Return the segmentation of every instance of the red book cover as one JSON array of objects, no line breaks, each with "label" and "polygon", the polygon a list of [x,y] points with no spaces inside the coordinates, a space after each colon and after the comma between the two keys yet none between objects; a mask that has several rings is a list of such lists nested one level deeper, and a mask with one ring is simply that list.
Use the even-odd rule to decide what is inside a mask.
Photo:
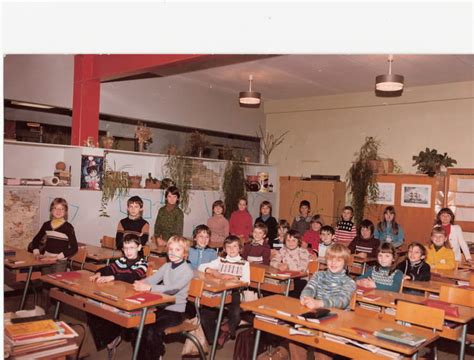
[{"label": "red book cover", "polygon": [[61,280],[72,280],[81,278],[81,274],[80,273],[75,271],[70,271],[72,272],[61,272],[50,274],[48,276],[54,279]]},{"label": "red book cover", "polygon": [[158,300],[162,298],[162,296],[158,294],[152,293],[148,293],[142,292],[144,293],[139,293],[129,297],[125,298],[124,300],[132,302],[139,304],[143,304],[144,303]]},{"label": "red book cover", "polygon": [[373,294],[364,294],[363,299],[370,301],[376,301],[381,299],[381,296]]},{"label": "red book cover", "polygon": [[374,288],[370,288],[359,286],[357,286],[356,291],[356,293],[360,295],[364,295],[372,291],[373,289]]},{"label": "red book cover", "polygon": [[449,303],[442,301],[430,299],[426,299],[421,303],[427,306],[441,309],[445,311],[445,315],[456,317],[460,316],[459,315],[459,311],[458,307],[450,305]]}]

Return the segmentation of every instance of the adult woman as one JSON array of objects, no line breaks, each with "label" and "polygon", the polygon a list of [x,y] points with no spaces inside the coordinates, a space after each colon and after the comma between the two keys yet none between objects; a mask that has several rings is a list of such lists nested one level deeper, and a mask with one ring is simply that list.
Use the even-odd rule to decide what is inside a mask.
[{"label": "adult woman", "polygon": [[441,225],[445,230],[449,240],[451,246],[455,254],[455,261],[462,261],[462,253],[466,260],[471,262],[472,258],[470,253],[469,248],[463,236],[462,230],[460,226],[454,224],[455,216],[451,209],[447,208],[443,208],[437,213],[435,225]]}]

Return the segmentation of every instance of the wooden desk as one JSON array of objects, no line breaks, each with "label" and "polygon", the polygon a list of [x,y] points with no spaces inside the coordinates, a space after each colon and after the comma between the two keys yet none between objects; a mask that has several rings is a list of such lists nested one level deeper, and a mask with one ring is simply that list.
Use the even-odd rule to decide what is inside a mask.
[{"label": "wooden desk", "polygon": [[[244,303],[240,306],[245,310],[250,311],[256,314],[261,314],[284,320],[292,324],[300,324],[316,330],[313,336],[289,335],[289,325],[277,325],[262,321],[254,318],[254,327],[257,331],[252,359],[256,359],[261,331],[272,333],[279,336],[324,350],[351,358],[376,359],[386,358],[378,354],[347,344],[342,344],[326,339],[321,333],[326,333],[351,339],[360,342],[373,345],[408,356],[416,358],[418,351],[423,347],[436,340],[439,336],[429,330],[405,327],[396,323],[366,317],[353,312],[336,309],[330,309],[338,314],[338,318],[319,324],[301,320],[295,317],[309,310],[300,304],[299,300],[279,295],[274,295],[251,302]],[[421,345],[414,347],[407,346],[394,342],[382,340],[372,335],[362,336],[355,332],[351,327],[357,327],[371,334],[375,331],[387,327],[409,332],[425,337],[427,340]],[[290,314],[289,316],[276,312],[280,310]]]},{"label": "wooden desk", "polygon": [[467,269],[474,270],[474,261],[472,264],[471,262],[461,261],[462,262],[458,262],[458,269]]},{"label": "wooden desk", "polygon": [[[16,271],[15,277],[15,281],[25,281],[25,285],[21,301],[19,306],[19,310],[23,310],[29,286],[32,279],[36,279],[40,277],[40,273],[36,271],[33,278],[33,267],[40,267],[49,266],[57,262],[55,259],[53,260],[46,258],[36,258],[33,254],[28,252],[27,250],[15,248],[10,246],[5,246],[3,250],[11,250],[16,251],[15,255],[11,256],[5,256],[4,265],[8,270]],[[19,270],[22,269],[28,269],[28,273],[20,273]]]},{"label": "wooden desk", "polygon": [[93,260],[97,262],[105,262],[107,266],[108,264],[109,266],[110,260],[119,258],[123,256],[123,254],[121,250],[111,249],[97,246],[93,245],[85,245],[85,246],[87,250],[87,258]]},{"label": "wooden desk", "polygon": [[431,293],[438,295],[440,291],[440,287],[448,284],[453,285],[453,282],[445,281],[434,280],[426,281],[419,281],[405,280],[403,283],[403,288],[411,289],[421,291],[425,293],[425,296],[428,296],[430,292]]},{"label": "wooden desk", "polygon": [[[363,258],[355,256],[353,256],[353,263],[349,268],[349,272],[352,274],[359,275],[364,274],[366,270],[369,263],[375,263],[377,262],[377,258],[373,257],[369,257]],[[354,266],[354,264],[358,264],[361,265],[361,271],[359,271],[359,266],[357,265]]]},{"label": "wooden desk", "polygon": [[435,269],[431,271],[432,276],[433,278],[433,275],[452,280],[461,281],[463,281],[469,283],[471,275],[472,274],[474,273],[469,269],[449,270],[445,270]]},{"label": "wooden desk", "polygon": [[[76,272],[80,274],[80,278],[66,282],[55,279],[47,275],[41,277],[42,281],[58,287],[58,289],[51,289],[50,296],[58,301],[55,311],[55,319],[59,314],[59,307],[61,302],[106,319],[127,328],[138,326],[137,342],[132,357],[133,360],[137,359],[138,352],[143,330],[145,323],[150,323],[154,321],[154,314],[151,313],[147,315],[148,309],[163,304],[172,303],[176,299],[172,296],[162,294],[160,299],[139,304],[124,300],[124,299],[137,293],[131,284],[120,281],[114,281],[107,283],[99,284],[95,282],[90,282],[89,277],[94,274],[85,270]],[[129,318],[120,315],[112,311],[103,308],[93,303],[88,301],[88,299],[93,299],[116,308],[129,312],[136,310],[141,310],[141,317],[136,316]],[[116,300],[102,295],[100,294],[107,294],[116,297]]]},{"label": "wooden desk", "polygon": [[[389,320],[395,320],[395,316],[384,313],[384,309],[389,308],[396,308],[395,300],[402,300],[416,303],[420,303],[425,299],[420,296],[400,293],[389,292],[375,289],[367,293],[381,298],[376,300],[371,300],[364,298],[367,294],[356,296],[356,302],[374,305],[381,307],[381,313],[376,313],[370,310],[360,311],[361,314],[372,316]],[[455,305],[459,311],[459,316],[457,317],[445,315],[445,320],[446,320],[460,324],[461,328],[455,329],[445,326],[439,334],[441,337],[457,341],[461,343],[459,357],[460,360],[464,359],[467,325],[474,317],[474,308],[459,305]]]},{"label": "wooden desk", "polygon": [[246,283],[239,281],[232,281],[219,279],[212,276],[211,275],[196,271],[195,273],[197,278],[204,280],[204,291],[206,291],[222,295],[214,297],[206,297],[204,294],[201,298],[201,304],[210,307],[219,307],[218,317],[211,351],[210,360],[214,360],[217,348],[217,342],[219,335],[225,304],[231,301],[230,294],[228,297],[227,292],[230,290],[248,286]]},{"label": "wooden desk", "polygon": [[[251,267],[257,267],[265,269],[265,278],[277,280],[281,282],[286,283],[286,285],[281,285],[270,283],[262,283],[260,287],[262,291],[267,291],[272,293],[288,295],[291,289],[292,279],[300,278],[309,276],[307,272],[297,272],[290,274],[283,274],[283,272],[275,268],[268,265],[258,264],[250,264]],[[251,281],[250,286],[257,289],[257,283]]]}]

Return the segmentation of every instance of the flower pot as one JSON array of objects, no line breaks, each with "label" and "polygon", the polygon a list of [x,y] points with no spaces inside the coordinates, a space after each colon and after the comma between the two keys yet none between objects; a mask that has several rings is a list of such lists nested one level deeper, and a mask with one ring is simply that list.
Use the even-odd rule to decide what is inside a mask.
[{"label": "flower pot", "polygon": [[130,188],[141,188],[140,184],[142,179],[142,176],[129,176],[128,178],[129,180]]},{"label": "flower pot", "polygon": [[381,159],[379,160],[369,160],[369,164],[375,174],[384,174],[391,173],[393,172],[394,164],[393,159]]},{"label": "flower pot", "polygon": [[149,179],[146,179],[145,182],[145,188],[150,189],[160,189],[161,185],[161,181],[159,180],[154,181]]}]

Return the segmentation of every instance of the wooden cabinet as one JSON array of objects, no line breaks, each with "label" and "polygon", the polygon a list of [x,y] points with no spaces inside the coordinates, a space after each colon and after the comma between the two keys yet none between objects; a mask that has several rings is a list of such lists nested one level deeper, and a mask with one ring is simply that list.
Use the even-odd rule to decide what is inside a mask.
[{"label": "wooden cabinet", "polygon": [[299,204],[301,200],[308,200],[311,204],[311,214],[321,214],[325,224],[329,224],[334,225],[340,215],[345,204],[345,197],[346,187],[344,182],[334,181],[313,180],[309,181],[303,180],[297,177],[290,177],[286,176],[280,178],[279,219],[285,219],[291,223],[295,216],[299,214]]},{"label": "wooden cabinet", "polygon": [[[444,207],[448,207],[455,213],[455,224],[460,225],[464,233],[474,233],[474,169],[453,168],[449,168],[447,174],[445,186],[445,198]],[[471,240],[474,238],[473,234],[468,234],[468,236]]]}]

